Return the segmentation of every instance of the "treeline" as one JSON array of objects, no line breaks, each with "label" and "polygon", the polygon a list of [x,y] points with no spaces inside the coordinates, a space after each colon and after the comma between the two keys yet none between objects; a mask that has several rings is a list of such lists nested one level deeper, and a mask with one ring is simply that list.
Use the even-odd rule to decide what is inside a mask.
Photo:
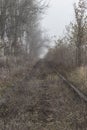
[{"label": "treeline", "polygon": [[37,58],[39,53],[39,50],[42,45],[42,31],[41,31],[39,23],[40,23],[41,15],[44,11],[45,7],[46,6],[41,3],[44,3],[36,0],[0,0],[0,42],[0,52],[4,47],[4,55],[11,55],[15,56],[23,54],[28,54],[29,57]]},{"label": "treeline", "polygon": [[46,57],[47,60],[51,60],[64,68],[70,69],[69,68],[79,67],[87,64],[87,4],[85,0],[79,0],[78,5],[76,2],[74,5],[75,22],[71,22],[66,28],[66,32],[64,36],[60,38],[55,42],[56,46],[52,49],[49,49],[49,51]]}]

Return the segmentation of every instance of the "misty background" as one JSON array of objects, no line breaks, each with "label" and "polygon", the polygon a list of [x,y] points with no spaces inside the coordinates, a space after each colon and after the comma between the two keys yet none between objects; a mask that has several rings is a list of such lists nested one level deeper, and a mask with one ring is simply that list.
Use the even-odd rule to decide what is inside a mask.
[{"label": "misty background", "polygon": [[45,14],[43,19],[42,22],[42,27],[46,29],[50,36],[53,36],[51,37],[55,36],[57,37],[63,34],[65,26],[66,24],[67,26],[70,22],[70,21],[74,20],[74,13],[73,4],[76,2],[78,2],[78,0],[64,0],[66,1],[62,0],[61,1],[59,0],[47,0],[48,4],[49,2],[49,7]]}]

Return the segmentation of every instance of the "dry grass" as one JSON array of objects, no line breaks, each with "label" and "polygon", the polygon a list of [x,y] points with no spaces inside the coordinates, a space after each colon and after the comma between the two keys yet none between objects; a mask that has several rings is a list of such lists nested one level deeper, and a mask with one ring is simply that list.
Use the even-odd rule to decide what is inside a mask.
[{"label": "dry grass", "polygon": [[0,61],[0,63],[2,66],[0,68],[0,95],[2,95],[3,91],[7,88],[14,86],[16,86],[17,82],[19,82],[23,80],[26,75],[26,73],[30,71],[31,70],[34,63],[30,64],[29,61],[24,61],[24,59],[14,58],[16,57],[10,57],[8,60],[4,61]]},{"label": "dry grass", "polygon": [[68,78],[68,79],[77,85],[78,88],[79,86],[79,90],[80,89],[85,93],[87,94],[87,67],[82,67],[84,66],[77,68],[73,71],[69,73]]},{"label": "dry grass", "polygon": [[[65,85],[63,81],[58,78],[57,75],[52,73],[52,69],[49,68],[49,65],[46,69],[46,64],[45,66],[40,68],[40,66],[35,68],[34,69],[33,73],[32,78],[28,79],[28,77],[22,81],[16,84],[14,87],[7,90],[4,96],[6,97],[7,101],[0,109],[0,114],[3,114],[0,118],[0,130],[4,130],[2,129],[9,130],[36,130],[82,130],[86,130],[87,126],[87,105],[81,100],[78,97],[74,92]],[[9,77],[12,78],[11,84],[12,82],[13,84],[13,80],[16,81],[19,79],[23,78],[22,74],[26,72],[28,75],[29,68],[25,69],[25,68],[21,66],[22,67],[17,67],[12,70],[10,74],[12,74],[13,75]],[[44,78],[39,79],[39,75],[43,77]],[[46,74],[46,77],[43,76],[43,74]],[[37,72],[40,71],[40,73]]]}]

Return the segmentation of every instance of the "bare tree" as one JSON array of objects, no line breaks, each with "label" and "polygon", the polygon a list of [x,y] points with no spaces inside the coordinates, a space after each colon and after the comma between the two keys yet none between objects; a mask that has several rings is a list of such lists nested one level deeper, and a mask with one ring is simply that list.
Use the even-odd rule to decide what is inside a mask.
[{"label": "bare tree", "polygon": [[[42,2],[34,0],[30,1],[32,0],[0,0],[0,35],[3,42],[6,34],[8,41],[7,46],[9,46],[11,55],[15,55],[19,52],[20,48],[20,46],[27,46],[25,48],[26,53],[29,52],[29,56],[30,55],[34,54],[34,56],[38,55],[39,46],[41,46],[40,43],[41,43],[42,33],[39,27],[40,22],[40,17],[41,15],[44,11],[45,6],[42,3]],[[19,45],[18,39],[20,40],[21,44]],[[23,42],[25,38],[25,42],[23,44]],[[4,42],[3,43],[4,45]]]},{"label": "bare tree", "polygon": [[77,7],[75,3],[74,6],[75,14],[76,24],[74,26],[76,29],[76,41],[77,53],[77,57],[76,55],[77,59],[77,65],[80,66],[81,66],[81,49],[84,43],[84,33],[85,29],[86,17],[86,4],[84,0],[79,0],[78,5]]}]

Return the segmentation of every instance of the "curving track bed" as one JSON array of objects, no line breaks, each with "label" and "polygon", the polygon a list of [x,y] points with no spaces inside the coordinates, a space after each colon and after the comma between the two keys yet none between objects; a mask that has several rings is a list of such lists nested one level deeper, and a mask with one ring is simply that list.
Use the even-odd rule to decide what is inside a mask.
[{"label": "curving track bed", "polygon": [[6,91],[4,95],[4,99],[5,99],[0,105],[0,130],[86,130],[87,128],[87,104],[85,100],[72,88],[71,89],[70,84],[65,83],[65,79],[58,74],[56,70],[56,65],[55,68],[52,64],[52,63],[41,61],[39,61],[33,68],[30,73],[27,73],[26,76],[23,81],[20,82],[15,86]]}]

